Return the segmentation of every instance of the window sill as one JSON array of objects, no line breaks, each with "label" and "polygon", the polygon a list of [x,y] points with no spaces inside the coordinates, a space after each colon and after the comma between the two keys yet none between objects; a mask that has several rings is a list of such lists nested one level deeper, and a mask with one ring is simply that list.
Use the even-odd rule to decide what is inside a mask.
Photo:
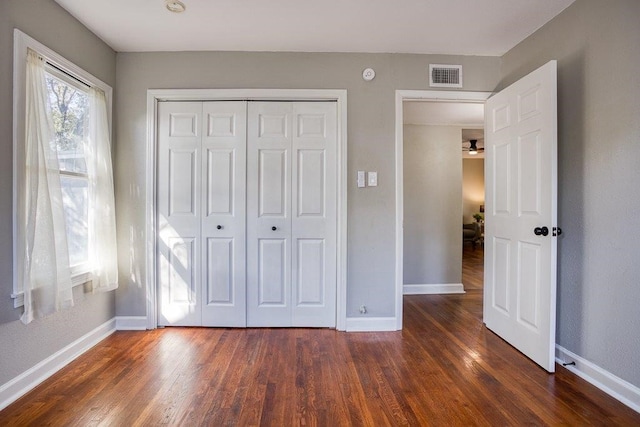
[{"label": "window sill", "polygon": [[[74,288],[78,286],[83,286],[90,282],[94,278],[90,272],[82,272],[84,273],[79,273],[72,276],[72,287]],[[14,301],[14,308],[24,307],[24,292],[12,293],[11,297]]]}]

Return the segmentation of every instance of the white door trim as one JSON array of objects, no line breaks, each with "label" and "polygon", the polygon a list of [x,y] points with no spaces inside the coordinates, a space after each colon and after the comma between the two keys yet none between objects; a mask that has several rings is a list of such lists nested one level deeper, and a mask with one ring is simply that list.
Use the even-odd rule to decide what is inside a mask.
[{"label": "white door trim", "polygon": [[147,329],[155,329],[157,324],[156,265],[156,220],[156,153],[157,105],[159,101],[177,100],[190,101],[257,100],[302,101],[336,101],[338,134],[337,149],[337,243],[336,247],[337,265],[336,330],[346,331],[347,234],[347,91],[339,89],[166,89],[149,89],[147,93],[147,139],[145,185],[146,210],[145,235],[146,271]]},{"label": "white door trim", "polygon": [[445,91],[415,90],[396,90],[395,101],[395,136],[396,180],[396,220],[395,231],[396,235],[395,246],[396,259],[395,266],[395,285],[396,291],[395,296],[396,330],[402,329],[403,297],[403,185],[403,101],[412,100],[439,101],[453,101],[467,103],[484,103],[493,93],[491,92]]}]

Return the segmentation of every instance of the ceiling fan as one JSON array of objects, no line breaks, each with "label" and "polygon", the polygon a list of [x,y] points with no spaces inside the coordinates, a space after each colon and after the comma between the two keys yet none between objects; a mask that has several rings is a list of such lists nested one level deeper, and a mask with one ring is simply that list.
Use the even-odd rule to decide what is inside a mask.
[{"label": "ceiling fan", "polygon": [[466,151],[471,155],[476,155],[479,153],[484,151],[484,147],[479,147],[477,146],[478,140],[476,139],[472,139],[468,141],[469,145],[467,146],[466,142],[463,142],[463,146],[462,151]]}]

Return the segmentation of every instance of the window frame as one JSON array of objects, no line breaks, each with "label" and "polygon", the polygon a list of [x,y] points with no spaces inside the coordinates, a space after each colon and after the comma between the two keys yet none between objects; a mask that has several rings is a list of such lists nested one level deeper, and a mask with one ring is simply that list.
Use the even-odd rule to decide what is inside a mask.
[{"label": "window frame", "polygon": [[[22,274],[18,267],[18,258],[23,256],[24,244],[18,234],[19,215],[18,206],[19,195],[18,191],[20,178],[24,169],[25,112],[26,98],[26,65],[28,48],[45,58],[48,65],[87,86],[101,89],[105,95],[107,106],[107,117],[110,134],[112,129],[112,87],[46,46],[16,28],[14,32],[13,79],[13,198],[12,202],[13,216],[13,292],[11,296],[14,300],[14,307],[18,308],[24,305],[23,287],[21,282]],[[72,286],[82,285],[91,280],[91,273],[86,269],[91,260],[87,264],[83,264],[83,268],[72,268]]]}]

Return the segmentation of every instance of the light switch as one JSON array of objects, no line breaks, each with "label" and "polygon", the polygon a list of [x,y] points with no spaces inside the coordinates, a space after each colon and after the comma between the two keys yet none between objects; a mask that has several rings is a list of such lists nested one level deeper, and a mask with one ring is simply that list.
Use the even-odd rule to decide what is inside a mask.
[{"label": "light switch", "polygon": [[377,172],[373,171],[375,172],[368,172],[368,186],[372,187],[373,186],[377,186],[378,182],[378,179]]},{"label": "light switch", "polygon": [[366,187],[365,175],[365,171],[357,171],[357,187],[360,188]]}]

